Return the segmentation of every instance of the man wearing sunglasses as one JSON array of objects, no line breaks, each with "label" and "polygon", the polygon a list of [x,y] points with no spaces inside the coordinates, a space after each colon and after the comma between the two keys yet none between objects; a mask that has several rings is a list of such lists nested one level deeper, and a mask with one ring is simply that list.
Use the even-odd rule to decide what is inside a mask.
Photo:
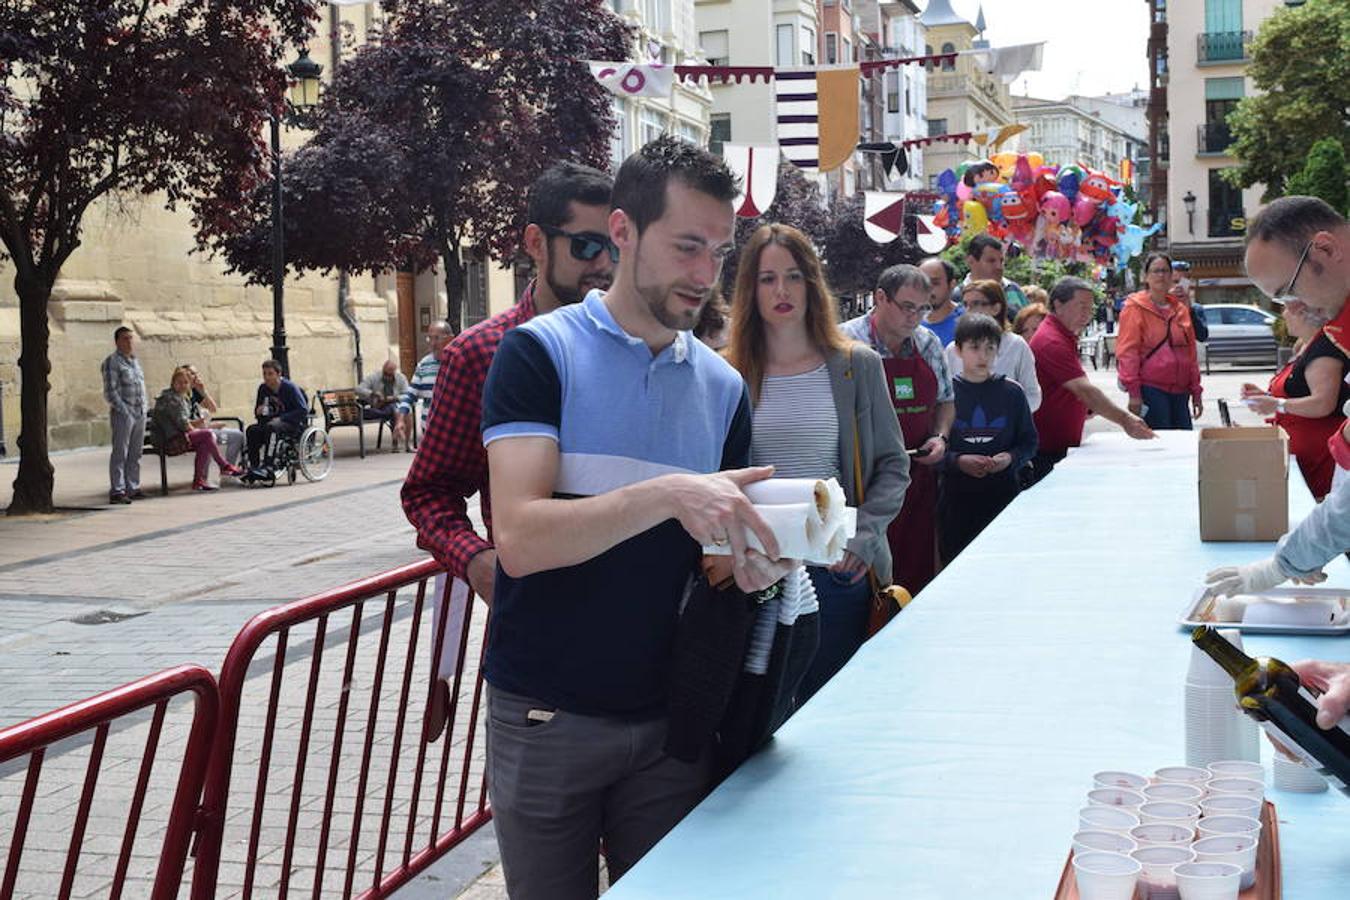
[{"label": "man wearing sunglasses", "polygon": [[[533,262],[536,274],[515,306],[470,328],[448,343],[440,355],[440,364],[425,421],[423,439],[400,496],[408,519],[417,529],[417,545],[432,553],[454,576],[451,610],[436,667],[437,675],[425,725],[428,739],[436,737],[444,726],[459,647],[458,628],[471,590],[487,603],[492,601],[496,564],[488,483],[488,460],[481,438],[482,392],[490,365],[505,332],[531,319],[580,300],[589,290],[607,288],[611,280],[616,254],[606,235],[612,178],[593,168],[565,161],[550,168],[531,185],[527,202],[527,223],[522,236],[523,249]],[[468,514],[468,500],[478,493],[485,535],[478,534]],[[444,592],[439,580],[434,595],[437,614]],[[431,628],[434,651],[436,636]]]}]

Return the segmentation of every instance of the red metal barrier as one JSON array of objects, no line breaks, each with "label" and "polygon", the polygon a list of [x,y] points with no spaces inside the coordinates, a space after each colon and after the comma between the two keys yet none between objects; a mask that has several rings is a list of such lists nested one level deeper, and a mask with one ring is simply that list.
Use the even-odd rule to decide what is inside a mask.
[{"label": "red metal barrier", "polygon": [[169,702],[178,695],[193,692],[195,705],[150,896],[154,900],[168,900],[178,894],[211,745],[218,718],[218,692],[212,673],[197,665],[184,665],[152,675],[0,731],[0,764],[28,755],[27,771],[0,889],[0,897],[13,897],[21,873],[23,856],[47,750],[57,743],[93,730],[93,741],[64,861],[58,897],[71,897],[110,729],[114,722],[153,705],[154,712],[129,805],[109,897],[122,897]]},{"label": "red metal barrier", "polygon": [[[342,897],[381,898],[389,895],[490,819],[480,747],[476,747],[482,689],[480,650],[470,653],[470,630],[475,604],[471,596],[461,612],[457,666],[450,693],[450,712],[437,763],[419,717],[409,721],[409,702],[414,690],[432,693],[431,660],[439,659],[452,604],[441,603],[433,649],[419,640],[430,583],[443,570],[429,559],[261,613],[245,626],[230,648],[220,674],[221,713],[202,802],[191,896],[196,900],[212,900],[223,881],[222,864],[227,849],[246,844],[235,874],[241,896],[287,897],[296,875],[312,869],[312,884],[302,892],[317,897],[341,887]],[[313,625],[304,708],[282,700],[283,675],[295,636]],[[265,703],[246,700],[249,667],[269,641],[274,653]],[[385,693],[401,590],[415,589],[410,618],[393,656],[399,688]],[[341,668],[324,666],[330,619],[351,611]],[[230,804],[233,773],[256,762],[256,777]],[[305,793],[306,776],[315,768],[325,783],[321,806]],[[364,632],[373,624],[380,628],[375,653],[362,653]],[[329,860],[336,855],[342,863],[342,875],[328,884]],[[449,828],[440,831],[447,794],[454,798]],[[239,741],[245,727],[254,731],[261,744]],[[411,731],[415,752],[405,752],[405,731]],[[318,719],[332,713],[331,733]],[[394,716],[392,736],[382,712]],[[239,831],[239,839],[227,844],[229,831]],[[374,772],[379,766],[388,769],[382,781]],[[277,882],[265,883],[265,865]],[[287,801],[281,825],[279,798]],[[348,732],[362,732],[349,746]],[[452,752],[458,755],[454,771],[449,767]],[[368,617],[366,603],[378,608]]]}]

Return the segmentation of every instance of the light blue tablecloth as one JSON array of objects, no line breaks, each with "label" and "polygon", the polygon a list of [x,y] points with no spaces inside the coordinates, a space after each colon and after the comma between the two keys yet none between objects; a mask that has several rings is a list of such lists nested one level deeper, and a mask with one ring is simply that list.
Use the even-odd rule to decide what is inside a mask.
[{"label": "light blue tablecloth", "polygon": [[[614,900],[697,898],[936,898],[955,900],[1053,897],[1093,772],[1109,768],[1142,772],[1185,761],[1181,693],[1191,646],[1177,616],[1208,568],[1269,556],[1274,544],[1203,544],[1198,537],[1194,435],[1172,432],[1160,443],[1127,445],[1122,435],[1100,435],[1027,493],[788,723],[770,746],[724,783],[605,896]],[[1270,791],[1279,815],[1286,900],[1350,898],[1350,800],[1336,792],[1299,795]],[[1292,661],[1306,656],[1350,661],[1350,639],[1246,636],[1246,649]],[[1295,468],[1291,474],[1291,521],[1301,519],[1312,502]],[[1328,566],[1329,586],[1350,585],[1344,558]]]}]

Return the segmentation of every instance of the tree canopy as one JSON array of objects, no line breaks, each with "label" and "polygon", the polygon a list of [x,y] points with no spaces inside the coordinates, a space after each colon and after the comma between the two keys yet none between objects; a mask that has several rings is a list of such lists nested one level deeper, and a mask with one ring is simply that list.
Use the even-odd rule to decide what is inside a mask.
[{"label": "tree canopy", "polygon": [[219,198],[246,195],[266,178],[266,148],[261,136],[269,115],[279,109],[285,87],[282,57],[309,38],[315,16],[310,0],[178,0],[172,4],[147,0],[30,0],[0,5],[0,256],[12,264],[20,308],[22,392],[19,472],[9,513],[48,512],[52,507],[53,474],[47,451],[48,342],[47,302],[63,265],[80,245],[84,217],[94,202],[119,195],[162,194],[170,208],[185,203],[200,221],[211,222],[220,211]]},{"label": "tree canopy", "polygon": [[1283,194],[1286,180],[1301,169],[1314,143],[1325,138],[1335,139],[1345,148],[1350,140],[1350,9],[1345,0],[1309,0],[1300,6],[1281,7],[1264,22],[1254,40],[1247,72],[1259,93],[1243,98],[1228,119],[1234,141],[1228,151],[1242,162],[1224,175],[1241,188],[1260,183],[1267,185],[1267,198]]},{"label": "tree canopy", "polygon": [[[547,167],[562,158],[607,167],[613,124],[610,96],[590,75],[586,59],[628,59],[632,33],[603,0],[540,4],[529,0],[403,0],[394,8],[383,29],[345,59],[319,106],[312,140],[285,160],[283,177],[287,263],[294,270],[346,268],[351,271],[421,270],[439,262],[445,270],[450,322],[459,327],[463,282],[460,246],[507,263],[517,257],[529,184]],[[251,197],[238,197],[232,215],[200,230],[200,244],[223,253],[230,265],[254,282],[269,282],[270,202],[262,185]]]}]

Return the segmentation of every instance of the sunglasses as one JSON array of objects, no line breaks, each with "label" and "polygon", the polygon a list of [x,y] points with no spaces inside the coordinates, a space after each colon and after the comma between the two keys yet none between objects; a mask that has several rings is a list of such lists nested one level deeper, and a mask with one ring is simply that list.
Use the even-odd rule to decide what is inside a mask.
[{"label": "sunglasses", "polygon": [[592,261],[602,252],[607,252],[612,263],[617,264],[619,260],[619,249],[607,236],[593,232],[568,232],[554,226],[540,225],[541,230],[550,237],[565,237],[569,239],[570,255],[575,259],[586,262]]}]

